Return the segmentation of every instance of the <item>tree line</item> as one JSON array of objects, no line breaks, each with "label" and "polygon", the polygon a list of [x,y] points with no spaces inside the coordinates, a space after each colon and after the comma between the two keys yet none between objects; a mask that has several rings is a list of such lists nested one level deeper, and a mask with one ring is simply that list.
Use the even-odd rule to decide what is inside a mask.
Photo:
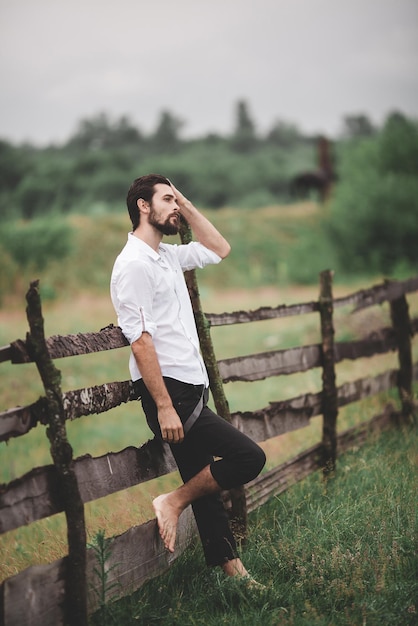
[{"label": "tree line", "polygon": [[[61,217],[69,212],[96,215],[123,210],[127,188],[133,179],[144,173],[159,172],[169,177],[201,208],[243,207],[252,209],[289,203],[297,198],[292,183],[301,172],[318,173],[318,137],[304,135],[295,125],[279,120],[263,136],[259,133],[246,101],[239,101],[236,106],[234,127],[229,135],[210,134],[193,139],[182,137],[183,121],[168,111],[163,111],[153,132],[146,135],[125,116],[112,120],[105,112],[80,121],[75,132],[66,143],[39,148],[28,144],[16,145],[0,140],[0,213],[3,219],[3,228],[0,234],[0,253],[14,259],[19,265],[34,258],[33,244],[41,248],[38,256],[44,266],[59,243],[63,247],[69,236]],[[418,259],[418,121],[393,111],[378,128],[364,115],[350,115],[344,118],[341,135],[330,144],[335,175],[331,191],[321,219],[320,236],[313,234],[308,254],[315,255],[318,250],[330,249],[345,273],[389,273],[399,270],[416,270]],[[39,220],[31,225],[31,248],[23,246],[16,220],[30,221]],[[306,188],[304,194],[315,193]]]},{"label": "tree line", "polygon": [[[291,197],[291,179],[299,172],[317,167],[316,147],[317,137],[304,135],[295,124],[279,120],[263,135],[258,132],[247,102],[239,101],[236,106],[234,126],[230,134],[224,135],[212,133],[193,139],[183,139],[184,122],[170,111],[162,111],[155,129],[147,135],[126,116],[113,119],[104,112],[80,121],[73,135],[65,143],[40,148],[27,144],[17,146],[0,140],[0,211],[3,218],[31,218],[52,213],[89,212],[122,203],[131,180],[144,173],[160,172],[173,179],[196,203],[205,208],[219,208],[227,205],[255,207],[289,201]],[[376,130],[365,115],[354,115],[344,119],[346,137],[370,136]]]}]

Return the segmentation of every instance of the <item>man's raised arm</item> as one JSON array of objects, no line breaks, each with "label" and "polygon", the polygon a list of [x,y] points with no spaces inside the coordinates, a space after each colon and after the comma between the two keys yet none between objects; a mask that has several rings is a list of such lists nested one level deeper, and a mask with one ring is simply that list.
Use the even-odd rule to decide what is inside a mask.
[{"label": "man's raised arm", "polygon": [[190,226],[196,239],[203,245],[214,252],[223,259],[228,256],[231,248],[227,241],[210,221],[200,213],[188,199],[171,184],[174,193],[179,207],[180,212]]}]

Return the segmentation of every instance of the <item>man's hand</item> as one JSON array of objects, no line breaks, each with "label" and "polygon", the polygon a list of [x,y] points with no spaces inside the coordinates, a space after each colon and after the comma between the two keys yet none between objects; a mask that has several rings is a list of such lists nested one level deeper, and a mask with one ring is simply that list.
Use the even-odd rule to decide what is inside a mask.
[{"label": "man's hand", "polygon": [[163,441],[170,443],[181,443],[184,438],[184,433],[181,421],[177,413],[173,407],[165,409],[159,409],[158,414],[158,420],[160,425]]},{"label": "man's hand", "polygon": [[188,202],[187,198],[175,187],[171,181],[170,180],[170,184],[176,199],[176,200],[180,207],[186,203],[187,202]]}]

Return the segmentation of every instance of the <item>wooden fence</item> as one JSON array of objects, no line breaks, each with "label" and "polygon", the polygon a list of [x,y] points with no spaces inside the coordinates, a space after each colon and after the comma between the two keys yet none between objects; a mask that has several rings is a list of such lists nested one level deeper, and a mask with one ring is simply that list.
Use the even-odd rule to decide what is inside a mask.
[{"label": "wooden fence", "polygon": [[[418,364],[413,364],[411,339],[418,328],[418,318],[410,319],[406,294],[418,291],[418,276],[402,282],[388,281],[335,300],[332,293],[332,272],[321,273],[319,300],[314,302],[219,314],[202,314],[194,272],[187,278],[215,404],[234,425],[258,442],[308,425],[313,416],[323,414],[323,441],[291,460],[261,475],[243,489],[224,494],[225,505],[245,520],[246,512],[253,510],[298,480],[321,468],[326,475],[335,468],[337,453],[363,441],[370,430],[387,427],[397,419],[408,419],[414,411],[412,384],[418,377]],[[15,363],[36,362],[46,395],[31,405],[10,409],[0,414],[0,441],[23,435],[40,423],[46,425],[54,464],[38,468],[0,487],[0,532],[4,533],[46,517],[64,511],[67,519],[68,556],[47,565],[33,566],[3,582],[0,588],[0,626],[87,625],[87,614],[97,609],[97,596],[90,591],[99,584],[95,571],[96,559],[94,552],[87,547],[83,504],[173,471],[176,465],[167,446],[152,439],[140,448],[132,447],[96,458],[87,455],[74,460],[66,434],[66,420],[107,411],[123,403],[137,399],[130,381],[117,382],[61,393],[60,374],[54,363],[55,359],[124,347],[127,343],[119,328],[110,326],[99,332],[45,338],[38,284],[33,282],[27,294],[27,314],[30,330],[25,340],[17,340],[0,349],[0,360]],[[131,593],[148,579],[164,572],[189,543],[195,532],[190,506],[181,516],[176,550],[172,556],[166,552],[156,530],[155,519],[110,539],[109,583],[118,582],[111,594],[122,596]],[[215,361],[209,327],[253,322],[308,313],[320,314],[321,342],[317,344]],[[305,371],[322,367],[323,390],[275,403],[255,411],[229,414],[223,384],[229,381],[253,381]],[[359,341],[334,342],[334,308],[349,305],[357,310],[384,302],[390,302],[392,327],[384,328]],[[402,407],[397,413],[391,406],[369,421],[338,435],[336,427],[338,408],[397,386]],[[368,357],[389,352],[398,351],[400,368],[337,386],[335,367],[341,360]]]}]

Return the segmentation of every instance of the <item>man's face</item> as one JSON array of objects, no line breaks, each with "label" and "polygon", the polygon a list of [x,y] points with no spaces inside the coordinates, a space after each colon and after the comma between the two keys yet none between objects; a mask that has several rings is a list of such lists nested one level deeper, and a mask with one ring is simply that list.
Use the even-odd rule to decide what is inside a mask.
[{"label": "man's face", "polygon": [[154,186],[155,191],[150,206],[150,212],[148,218],[150,224],[159,231],[165,235],[174,235],[178,233],[180,226],[180,215],[178,205],[172,189],[169,185],[159,183]]}]

